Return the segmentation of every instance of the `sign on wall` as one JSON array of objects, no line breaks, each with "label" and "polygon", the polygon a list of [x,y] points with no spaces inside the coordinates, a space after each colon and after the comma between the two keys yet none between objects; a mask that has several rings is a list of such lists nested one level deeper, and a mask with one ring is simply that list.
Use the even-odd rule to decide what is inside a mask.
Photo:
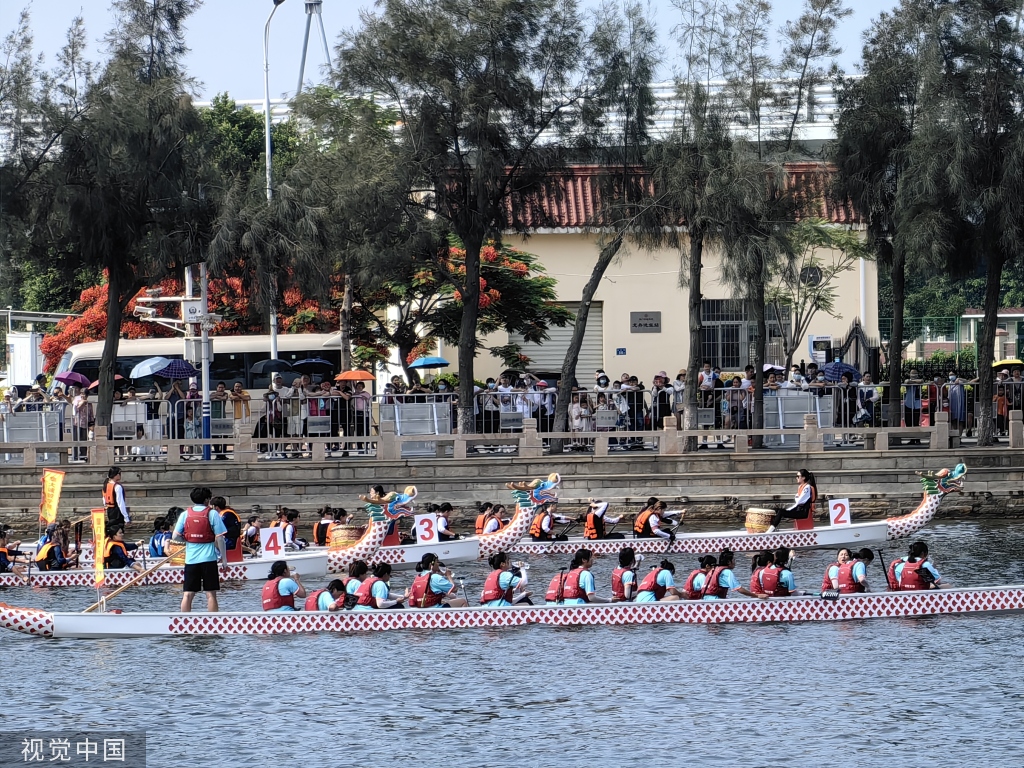
[{"label": "sign on wall", "polygon": [[661,311],[656,312],[630,312],[630,333],[661,333]]}]

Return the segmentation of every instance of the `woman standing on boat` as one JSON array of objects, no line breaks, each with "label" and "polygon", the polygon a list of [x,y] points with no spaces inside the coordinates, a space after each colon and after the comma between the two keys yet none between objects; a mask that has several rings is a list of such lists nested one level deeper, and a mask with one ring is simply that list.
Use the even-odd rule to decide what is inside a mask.
[{"label": "woman standing on boat", "polygon": [[491,556],[488,562],[492,569],[485,582],[481,598],[481,604],[487,607],[507,607],[519,602],[531,603],[528,598],[530,592],[525,592],[526,597],[518,601],[514,600],[514,591],[524,591],[528,580],[526,572],[519,568],[509,569],[510,564],[506,553],[500,552]]},{"label": "woman standing on boat", "polygon": [[405,590],[404,594],[392,593],[389,587],[389,583],[392,572],[391,564],[380,563],[373,569],[373,575],[362,582],[356,592],[358,601],[353,610],[369,610],[391,608],[403,608],[402,602],[409,598],[409,589]]},{"label": "woman standing on boat", "polygon": [[767,532],[774,532],[783,519],[794,519],[796,530],[812,529],[814,525],[813,517],[818,495],[815,478],[809,470],[801,468],[797,473],[798,486],[793,505],[784,509],[778,509]]},{"label": "woman standing on boat", "polygon": [[837,559],[827,567],[823,577],[821,591],[834,590],[839,588],[839,570],[842,565],[850,560],[851,556],[850,550],[846,548],[841,548],[837,554]]},{"label": "woman standing on boat", "polygon": [[709,574],[702,591],[703,600],[714,600],[727,598],[730,590],[737,592],[748,597],[766,598],[769,596],[761,592],[754,592],[740,585],[733,572],[734,564],[734,555],[732,551],[724,549],[719,556],[718,564]]},{"label": "woman standing on boat", "polygon": [[636,599],[637,603],[661,601],[679,601],[683,596],[683,592],[676,587],[674,581],[675,566],[669,560],[662,560],[660,566],[651,569],[639,585],[639,589]]},{"label": "woman standing on boat", "polygon": [[264,611],[296,611],[295,598],[306,598],[306,589],[301,583],[301,579],[297,573],[290,570],[285,560],[281,560],[273,563],[272,567],[267,580],[262,589],[262,606]]},{"label": "woman standing on boat", "polygon": [[887,572],[889,588],[894,591],[911,591],[943,588],[942,577],[929,559],[928,545],[922,541],[911,544],[907,557],[897,559],[891,563]]},{"label": "woman standing on boat", "polygon": [[425,553],[416,567],[416,571],[421,575],[415,577],[409,591],[409,606],[413,608],[448,607],[464,607],[468,605],[467,601],[457,596],[458,588],[453,582],[453,577],[450,569],[446,569],[442,576],[440,569],[442,565],[435,553]]},{"label": "woman standing on boat", "polygon": [[631,601],[636,594],[638,581],[636,577],[637,559],[633,547],[624,547],[618,555],[619,567],[613,570],[611,578],[612,598],[611,602],[624,602]]}]

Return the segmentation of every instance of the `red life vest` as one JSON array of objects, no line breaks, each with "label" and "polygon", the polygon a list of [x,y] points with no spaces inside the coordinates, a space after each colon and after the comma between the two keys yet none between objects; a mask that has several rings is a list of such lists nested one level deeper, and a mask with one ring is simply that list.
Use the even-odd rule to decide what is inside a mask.
[{"label": "red life vest", "polygon": [[816,489],[812,486],[810,489],[810,500],[807,504],[807,515],[803,518],[798,518],[794,520],[794,528],[797,530],[808,530],[814,528],[814,521],[813,517],[816,503],[817,496]]},{"label": "red life vest", "polygon": [[841,564],[837,560],[828,566],[825,570],[822,583],[821,590],[823,592],[834,589],[829,573],[832,567],[841,567]]},{"label": "red life vest", "polygon": [[565,575],[560,573],[553,577],[545,594],[545,600],[548,602],[559,602],[563,599],[562,588],[564,583]]},{"label": "red life vest", "polygon": [[704,573],[703,569],[696,569],[690,573],[684,585],[684,591],[686,599],[695,600],[700,600],[703,596],[703,590],[698,590],[694,584],[696,577]]},{"label": "red life vest", "polygon": [[541,512],[534,517],[529,532],[530,535],[535,538],[550,538],[550,532],[543,529],[543,525],[544,519],[549,516],[547,512]]},{"label": "red life vest", "polygon": [[358,598],[357,605],[368,606],[373,608],[377,608],[376,601],[372,595],[372,589],[375,584],[382,580],[376,577],[369,577],[361,583],[356,592]]},{"label": "red life vest", "polygon": [[294,609],[294,595],[285,596],[280,594],[279,588],[279,584],[284,577],[278,577],[274,579],[267,581],[262,588],[262,605],[264,611],[270,611],[286,606]]},{"label": "red life vest", "polygon": [[496,600],[504,599],[511,604],[513,596],[513,589],[511,579],[508,588],[504,589],[500,588],[500,576],[505,572],[499,569],[491,572],[485,581],[482,597],[482,603],[487,603]]},{"label": "red life vest", "polygon": [[634,568],[626,568],[620,567],[613,570],[611,578],[611,584],[613,601],[621,602],[627,600],[625,593],[625,585],[623,581],[623,577],[625,573],[633,573],[633,582],[631,582],[634,588],[634,597],[636,593],[636,577]]},{"label": "red life vest", "polygon": [[778,597],[790,596],[790,590],[781,582],[780,577],[784,569],[770,566],[761,570],[759,583],[757,588],[750,591],[765,593],[771,596]]},{"label": "red life vest", "polygon": [[217,539],[209,520],[210,507],[203,507],[202,510],[189,509],[186,514],[186,518],[184,524],[183,537],[187,543],[212,543]]},{"label": "red life vest", "polygon": [[584,532],[585,539],[595,540],[604,537],[604,522],[603,517],[593,512],[589,512],[586,517]]},{"label": "red life vest", "polygon": [[428,571],[415,577],[410,588],[409,607],[426,608],[432,607],[442,603],[443,595],[435,593],[430,587],[430,581],[432,573]]},{"label": "red life vest", "polygon": [[583,568],[577,568],[570,571],[566,576],[563,588],[563,599],[581,599],[589,603],[588,594],[580,588],[579,583],[581,575],[584,570]]},{"label": "red life vest", "polygon": [[[895,591],[907,591],[926,590],[931,588],[931,583],[922,578],[921,573],[925,560],[919,560],[913,563],[908,562],[898,558],[889,566],[889,586]],[[899,581],[895,579],[895,569],[901,562],[903,566]]]},{"label": "red life vest", "polygon": [[723,566],[716,566],[708,575],[701,593],[701,597],[709,596],[724,599],[728,597],[728,587],[724,587],[719,584],[719,580],[722,573],[728,569]]},{"label": "red life vest", "polygon": [[763,566],[755,569],[752,574],[750,579],[749,586],[750,591],[755,592],[761,592],[761,578],[762,574],[767,568]]},{"label": "red life vest", "polygon": [[863,593],[865,589],[863,584],[854,581],[852,571],[855,565],[862,561],[855,559],[851,559],[840,566],[838,575],[839,589],[839,593],[844,594]]},{"label": "red life vest", "polygon": [[633,531],[635,536],[640,537],[650,537],[654,535],[651,527],[649,524],[649,519],[654,513],[654,509],[650,508],[641,512],[634,521]]},{"label": "red life vest", "polygon": [[325,589],[318,589],[307,596],[304,606],[304,610],[309,611],[319,611],[318,601],[321,594],[322,594],[328,591]]},{"label": "red life vest", "polygon": [[640,583],[638,589],[638,593],[646,591],[654,593],[656,600],[660,600],[666,595],[667,587],[660,585],[657,581],[658,576],[663,569],[659,568],[655,568],[650,571]]}]

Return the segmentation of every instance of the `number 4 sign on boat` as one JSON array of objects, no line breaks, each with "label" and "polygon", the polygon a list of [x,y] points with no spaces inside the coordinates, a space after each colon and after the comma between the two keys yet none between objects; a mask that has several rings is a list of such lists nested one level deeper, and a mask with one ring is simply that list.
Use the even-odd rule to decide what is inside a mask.
[{"label": "number 4 sign on boat", "polygon": [[829,502],[829,509],[830,521],[832,526],[849,525],[851,524],[849,499],[831,499]]},{"label": "number 4 sign on boat", "polygon": [[279,527],[275,528],[261,528],[260,533],[260,538],[261,548],[264,556],[278,556],[284,551],[283,534],[283,529]]},{"label": "number 4 sign on boat", "polygon": [[416,531],[418,543],[424,544],[438,541],[437,524],[437,518],[435,514],[421,514],[414,517],[414,527]]}]

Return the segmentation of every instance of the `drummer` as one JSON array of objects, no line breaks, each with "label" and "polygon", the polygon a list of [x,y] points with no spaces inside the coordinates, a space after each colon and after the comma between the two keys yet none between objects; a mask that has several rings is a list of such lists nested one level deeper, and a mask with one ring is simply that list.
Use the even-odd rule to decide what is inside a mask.
[{"label": "drummer", "polygon": [[763,599],[769,596],[762,592],[754,592],[743,586],[737,581],[733,571],[735,564],[735,558],[733,552],[725,548],[720,554],[717,565],[708,576],[702,591],[704,600],[714,600],[727,598],[730,590],[749,597],[755,597]]},{"label": "drummer", "polygon": [[802,468],[797,471],[798,486],[793,504],[784,509],[778,509],[767,532],[774,532],[784,519],[794,519],[796,528],[801,529],[813,528],[813,517],[818,495],[814,475],[809,470]]},{"label": "drummer", "polygon": [[414,608],[443,607],[466,607],[468,604],[466,600],[457,596],[458,588],[453,581],[452,571],[446,568],[442,575],[441,569],[443,565],[435,553],[425,553],[415,568],[419,575],[414,578],[409,591],[409,607]]},{"label": "drummer", "polygon": [[[508,555],[504,552],[499,552],[491,556],[488,561],[492,569],[485,582],[481,597],[481,605],[488,607],[508,607],[518,603],[532,604],[529,599],[530,592],[524,591],[528,581],[527,572],[519,567],[511,569]],[[517,600],[513,595],[517,590],[523,594],[523,598]]]}]

